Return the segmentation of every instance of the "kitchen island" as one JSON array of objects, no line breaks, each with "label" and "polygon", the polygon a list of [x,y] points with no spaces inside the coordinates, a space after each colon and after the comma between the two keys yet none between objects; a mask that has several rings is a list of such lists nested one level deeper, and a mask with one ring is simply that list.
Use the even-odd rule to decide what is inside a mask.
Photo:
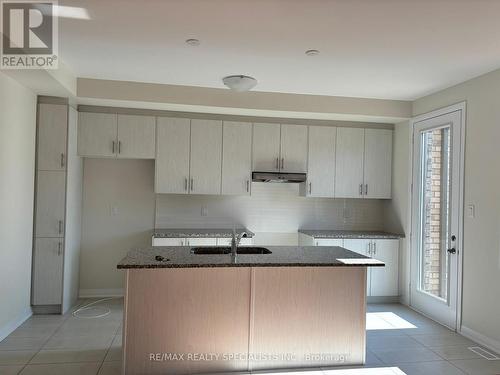
[{"label": "kitchen island", "polygon": [[366,266],[384,266],[383,263],[339,247],[284,247],[270,246],[267,254],[194,254],[191,247],[157,247],[133,250],[117,266],[126,270],[126,288],[123,342],[123,370],[125,374],[182,374],[328,366],[359,365],[365,362],[366,286]]}]

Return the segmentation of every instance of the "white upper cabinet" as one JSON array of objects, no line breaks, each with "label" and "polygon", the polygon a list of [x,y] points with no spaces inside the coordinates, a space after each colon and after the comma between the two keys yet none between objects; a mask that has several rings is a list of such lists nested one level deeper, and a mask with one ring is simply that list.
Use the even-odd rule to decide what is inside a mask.
[{"label": "white upper cabinet", "polygon": [[78,135],[78,155],[85,157],[115,157],[117,148],[117,114],[79,112]]},{"label": "white upper cabinet", "polygon": [[364,198],[391,199],[392,157],[392,141],[393,131],[381,129],[365,129],[365,142],[364,165]]},{"label": "white upper cabinet", "polygon": [[123,115],[118,115],[118,125],[116,153],[118,158],[141,159],[155,159],[155,117],[151,116]]},{"label": "white upper cabinet", "polygon": [[37,170],[66,170],[67,129],[68,119],[68,111],[67,106],[63,105],[49,104],[39,104],[38,115],[38,135],[37,140],[38,144],[37,159]]},{"label": "white upper cabinet", "polygon": [[307,126],[301,125],[282,125],[281,126],[281,139],[280,162],[280,172],[301,173],[305,173],[307,170],[307,149],[308,145],[307,140],[307,134],[308,130]]},{"label": "white upper cabinet", "polygon": [[338,128],[337,133],[336,167],[335,190],[335,197],[342,198],[366,198],[391,199],[392,142],[392,130],[380,129]]},{"label": "white upper cabinet", "polygon": [[280,124],[253,123],[253,171],[266,172],[275,172],[279,171],[280,163]]},{"label": "white upper cabinet", "polygon": [[335,197],[342,198],[362,198],[363,178],[364,144],[364,129],[360,128],[341,128],[337,128],[336,151],[336,165],[335,188]]},{"label": "white upper cabinet", "polygon": [[334,197],[335,165],[336,127],[316,126],[309,126],[309,133],[308,160],[306,192],[305,195],[313,197]]},{"label": "white upper cabinet", "polygon": [[191,149],[189,189],[191,194],[211,194],[216,195],[221,193],[221,177],[222,155],[222,121],[214,120],[203,120],[193,119],[191,122]]},{"label": "white upper cabinet", "polygon": [[222,168],[222,195],[250,195],[251,180],[252,124],[248,123],[223,121],[223,145]]},{"label": "white upper cabinet", "polygon": [[157,122],[157,142],[155,172],[155,193],[164,193],[187,194],[189,186],[190,133],[190,120],[182,118],[174,118],[158,117]]}]

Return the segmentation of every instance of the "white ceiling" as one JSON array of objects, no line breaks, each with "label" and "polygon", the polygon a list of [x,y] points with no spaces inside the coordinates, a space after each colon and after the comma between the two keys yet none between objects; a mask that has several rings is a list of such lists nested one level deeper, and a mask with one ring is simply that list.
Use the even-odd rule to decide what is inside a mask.
[{"label": "white ceiling", "polygon": [[[223,87],[221,77],[231,74],[246,74],[254,76],[259,82],[254,90],[261,91],[411,100],[482,74],[500,67],[500,1],[494,0],[268,0],[136,0],[96,0],[76,1],[60,0],[58,4],[86,8],[92,20],[61,19],[60,24],[60,55],[77,76],[82,77],[212,87]],[[201,46],[191,47],[183,42],[188,38],[199,38]],[[320,49],[321,55],[309,57],[303,53],[308,49]]]}]

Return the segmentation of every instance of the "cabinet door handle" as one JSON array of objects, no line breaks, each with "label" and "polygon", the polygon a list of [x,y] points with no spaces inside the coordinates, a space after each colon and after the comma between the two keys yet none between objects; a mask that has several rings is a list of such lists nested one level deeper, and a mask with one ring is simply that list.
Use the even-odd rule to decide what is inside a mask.
[{"label": "cabinet door handle", "polygon": [[363,184],[360,184],[359,187],[359,195],[363,195]]},{"label": "cabinet door handle", "polygon": [[115,141],[112,141],[112,152],[114,155],[115,151]]},{"label": "cabinet door handle", "polygon": [[249,192],[249,180],[247,180],[246,183],[246,191]]},{"label": "cabinet door handle", "polygon": [[365,195],[369,194],[368,193],[368,184],[365,184]]},{"label": "cabinet door handle", "polygon": [[313,183],[309,182],[309,194],[311,194],[312,190],[312,184]]},{"label": "cabinet door handle", "polygon": [[371,244],[372,246],[371,242],[368,242],[367,247],[367,254],[371,254],[372,253],[371,248]]},{"label": "cabinet door handle", "polygon": [[192,177],[190,180],[190,190],[192,193],[194,185],[194,180]]},{"label": "cabinet door handle", "polygon": [[118,152],[120,155],[121,151],[121,141],[118,141]]},{"label": "cabinet door handle", "polygon": [[279,170],[279,158],[276,158],[276,169]]},{"label": "cabinet door handle", "polygon": [[60,158],[60,164],[61,168],[64,168],[65,164],[65,160],[64,153],[61,153]]},{"label": "cabinet door handle", "polygon": [[284,158],[282,158],[281,161],[281,168],[283,171],[284,167]]},{"label": "cabinet door handle", "polygon": [[373,254],[376,254],[377,250],[376,247],[376,243],[374,240],[373,245]]},{"label": "cabinet door handle", "polygon": [[63,222],[62,220],[58,220],[58,233],[61,234],[62,234],[63,230]]},{"label": "cabinet door handle", "polygon": [[187,191],[188,189],[188,178],[185,178],[184,185],[184,190]]},{"label": "cabinet door handle", "polygon": [[62,251],[62,243],[60,242],[58,242],[58,256],[60,256]]}]

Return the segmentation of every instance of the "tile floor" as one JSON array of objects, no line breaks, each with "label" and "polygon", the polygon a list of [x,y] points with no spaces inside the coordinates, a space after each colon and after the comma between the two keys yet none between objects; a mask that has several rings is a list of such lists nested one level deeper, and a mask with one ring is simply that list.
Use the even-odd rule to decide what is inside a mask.
[{"label": "tile floor", "polygon": [[[467,348],[477,344],[437,324],[404,306],[396,304],[368,305],[367,324],[367,363],[363,368],[321,369],[306,371],[311,375],[484,375],[500,375],[500,360],[487,360]],[[74,317],[71,312],[63,316],[48,315],[32,317],[0,343],[0,375],[20,374],[53,375],[108,375],[121,373],[121,347],[122,299],[113,299],[99,304],[101,311],[106,307],[111,310],[110,314],[101,318],[90,318]],[[90,301],[81,301],[82,306]],[[305,372],[295,372],[294,374],[305,374]]]}]

